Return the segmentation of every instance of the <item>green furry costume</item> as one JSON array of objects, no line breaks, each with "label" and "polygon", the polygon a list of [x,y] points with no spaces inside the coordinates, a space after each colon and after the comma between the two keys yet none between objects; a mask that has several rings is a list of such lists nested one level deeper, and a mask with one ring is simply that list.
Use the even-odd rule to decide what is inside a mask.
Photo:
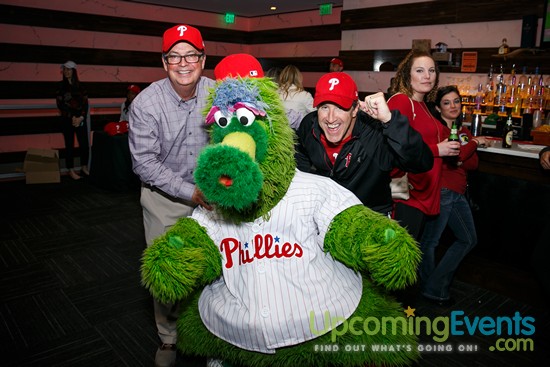
[{"label": "green furry costume", "polygon": [[[241,77],[242,73],[234,73],[237,77],[222,75],[211,94],[206,119],[207,123],[217,122],[211,128],[211,145],[205,148],[199,157],[195,174],[196,184],[216,210],[209,213],[201,208],[196,209],[192,217],[180,219],[166,234],[157,239],[144,253],[142,261],[142,282],[160,302],[181,302],[182,312],[178,321],[178,348],[185,354],[217,358],[239,366],[400,366],[409,364],[418,358],[416,337],[407,332],[406,322],[395,322],[389,326],[394,328],[393,332],[378,330],[367,332],[379,319],[405,320],[404,307],[387,295],[384,290],[401,289],[415,282],[420,252],[415,242],[404,229],[395,222],[361,205],[351,205],[336,214],[324,228],[322,223],[314,223],[320,256],[354,274],[359,280],[359,301],[347,320],[325,321],[324,328],[316,328],[314,339],[307,337],[298,342],[276,340],[282,345],[269,352],[262,352],[246,347],[247,343],[231,343],[227,337],[218,337],[210,330],[212,323],[204,309],[211,304],[201,304],[201,294],[217,295],[214,285],[224,288],[230,270],[232,277],[239,276],[238,271],[243,271],[242,279],[237,279],[240,287],[251,287],[260,283],[247,282],[246,266],[272,261],[275,249],[264,243],[256,247],[239,244],[239,255],[231,254],[217,236],[219,231],[228,228],[243,230],[259,222],[277,221],[273,216],[280,201],[308,201],[307,195],[297,198],[286,194],[296,183],[296,177],[319,181],[327,190],[326,195],[332,197],[332,190],[354,198],[347,190],[334,184],[329,179],[296,172],[294,158],[294,138],[274,83],[268,78]],[[286,261],[301,261],[312,249],[297,243],[291,252],[291,242],[276,248],[279,255],[275,261],[286,270]],[[252,318],[247,321],[252,329],[264,321],[241,296],[230,292],[231,302],[226,308],[235,307],[235,302]],[[232,57],[250,59],[250,55],[231,55],[220,62],[226,66],[236,61]],[[391,345],[393,352],[372,351],[371,345]],[[291,308],[289,319],[308,322],[309,314],[295,315]],[[274,289],[280,303],[287,304],[285,289]],[[297,224],[280,221],[280,233]],[[198,223],[208,217],[208,229]],[[262,334],[261,330],[251,329],[250,333]],[[290,283],[298,283],[303,279],[290,279]],[[266,252],[258,256],[259,248]],[[225,311],[223,304],[216,306]],[[324,289],[312,290],[324,293]],[[332,299],[337,305],[340,299]]]}]

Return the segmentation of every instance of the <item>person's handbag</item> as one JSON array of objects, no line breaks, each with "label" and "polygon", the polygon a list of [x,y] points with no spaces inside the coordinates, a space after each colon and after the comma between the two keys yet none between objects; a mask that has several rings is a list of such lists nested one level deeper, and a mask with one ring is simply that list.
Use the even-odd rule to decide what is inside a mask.
[{"label": "person's handbag", "polygon": [[[398,177],[392,176],[390,184],[392,199],[408,200],[410,197],[410,191],[412,187],[409,183],[407,173],[405,173]],[[413,121],[415,119],[416,115],[414,111],[414,105],[412,101],[409,96],[409,98],[411,105],[413,117]],[[401,94],[400,92],[395,94]],[[401,172],[397,170],[393,171]],[[388,101],[392,98],[390,97]]]},{"label": "person's handbag", "polygon": [[391,179],[390,185],[392,198],[395,199],[407,200],[411,197],[409,191],[411,188],[408,181],[408,177],[406,173],[400,177],[395,177]]}]

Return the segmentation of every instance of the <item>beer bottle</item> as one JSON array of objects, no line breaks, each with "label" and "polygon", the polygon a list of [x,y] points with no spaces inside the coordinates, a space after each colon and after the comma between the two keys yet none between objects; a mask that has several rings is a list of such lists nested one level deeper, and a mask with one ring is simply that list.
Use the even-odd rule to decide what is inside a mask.
[{"label": "beer bottle", "polygon": [[503,131],[502,147],[505,148],[511,148],[512,146],[513,136],[514,130],[513,132],[512,120],[511,116],[508,116],[508,119],[504,128]]},{"label": "beer bottle", "polygon": [[[448,138],[448,141],[455,141],[459,142],[458,130],[457,126],[456,121],[453,121],[451,128],[450,134]],[[458,156],[449,156],[448,159],[449,164],[454,165],[458,165]]]},{"label": "beer bottle", "polygon": [[449,138],[448,137],[448,141],[459,141],[457,123],[456,125],[456,121],[453,121]]}]

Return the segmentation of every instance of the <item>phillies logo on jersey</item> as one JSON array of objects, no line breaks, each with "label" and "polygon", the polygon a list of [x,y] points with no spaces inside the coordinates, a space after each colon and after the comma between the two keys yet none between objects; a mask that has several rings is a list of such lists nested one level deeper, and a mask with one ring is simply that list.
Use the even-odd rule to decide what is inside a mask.
[{"label": "phillies logo on jersey", "polygon": [[348,153],[345,158],[345,167],[347,168],[349,165],[351,161],[352,155],[351,153]]},{"label": "phillies logo on jersey", "polygon": [[274,237],[270,234],[260,235],[262,234],[256,234],[251,245],[245,240],[244,244],[236,238],[229,237],[222,240],[220,244],[220,252],[225,253],[226,259],[225,267],[229,269],[233,267],[234,263],[233,255],[238,253],[238,265],[242,265],[253,262],[254,260],[278,258],[277,259],[294,257],[301,258],[303,255],[303,248],[297,243],[292,244],[288,242],[282,243],[278,236]]}]

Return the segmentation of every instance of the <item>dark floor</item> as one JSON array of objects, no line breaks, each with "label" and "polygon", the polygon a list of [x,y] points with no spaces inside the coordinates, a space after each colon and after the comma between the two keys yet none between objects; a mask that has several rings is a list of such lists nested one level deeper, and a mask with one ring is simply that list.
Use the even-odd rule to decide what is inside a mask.
[{"label": "dark floor", "polygon": [[[0,182],[1,217],[0,222],[0,349],[2,366],[152,366],[157,343],[150,295],[140,286],[139,260],[144,244],[138,191],[114,192],[99,189],[86,180],[75,181],[63,176],[60,184],[25,185],[24,180]],[[416,308],[415,316],[449,316],[451,311],[462,311],[475,323],[478,316],[486,326],[498,316],[513,316],[517,311],[523,317],[532,316],[535,320],[535,334],[521,337],[534,339],[534,351],[489,351],[498,337],[494,335],[484,336],[478,331],[472,336],[450,336],[445,344],[453,351],[425,352],[417,366],[544,366],[550,358],[545,350],[550,346],[548,331],[550,327],[548,308],[542,300],[530,274],[523,272],[514,278],[515,270],[492,263],[488,268],[485,261],[471,257],[463,265],[453,287],[453,294],[458,302],[450,308],[438,308],[418,299],[411,290],[400,295],[405,307]],[[204,360],[178,356],[178,366],[205,366]],[[521,344],[518,337],[504,335],[508,348]],[[440,345],[427,335],[420,338],[424,347]],[[458,351],[463,347],[471,347],[473,351]]]}]

